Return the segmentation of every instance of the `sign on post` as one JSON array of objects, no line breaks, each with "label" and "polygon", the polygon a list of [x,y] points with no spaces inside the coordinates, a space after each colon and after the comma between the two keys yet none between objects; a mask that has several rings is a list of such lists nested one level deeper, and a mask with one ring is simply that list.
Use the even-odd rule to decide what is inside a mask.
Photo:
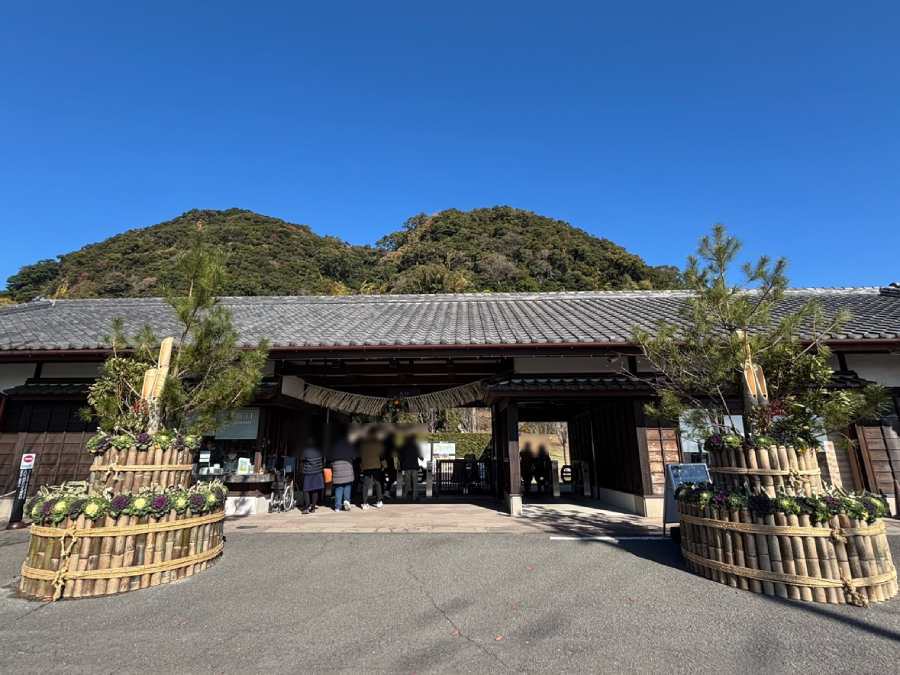
[{"label": "sign on post", "polygon": [[705,463],[689,463],[685,464],[666,464],[666,474],[663,521],[663,534],[665,534],[667,522],[676,522],[678,513],[675,499],[675,494],[679,486],[686,484],[706,483],[711,482],[708,467]]},{"label": "sign on post", "polygon": [[15,497],[9,521],[7,525],[7,529],[17,529],[23,527],[22,522],[24,511],[24,505],[27,498],[28,488],[32,471],[36,461],[36,453],[30,452],[24,452],[21,457],[20,464],[20,470]]}]

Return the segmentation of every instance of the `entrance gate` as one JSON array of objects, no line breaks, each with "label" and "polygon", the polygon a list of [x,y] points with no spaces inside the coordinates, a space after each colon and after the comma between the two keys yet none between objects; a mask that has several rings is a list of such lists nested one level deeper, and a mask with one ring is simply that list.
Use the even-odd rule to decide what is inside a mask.
[{"label": "entrance gate", "polygon": [[434,486],[435,496],[458,495],[478,495],[491,496],[494,492],[492,479],[491,462],[482,460],[466,459],[439,459],[434,461]]}]

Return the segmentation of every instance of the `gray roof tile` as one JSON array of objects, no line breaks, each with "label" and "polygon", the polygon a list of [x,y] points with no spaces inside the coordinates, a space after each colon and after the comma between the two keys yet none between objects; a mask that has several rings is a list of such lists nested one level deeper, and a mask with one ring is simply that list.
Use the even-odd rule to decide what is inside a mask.
[{"label": "gray roof tile", "polygon": [[[688,294],[682,291],[604,291],[595,292],[313,297],[223,297],[222,304],[231,310],[243,344],[251,345],[266,337],[274,348],[328,347],[534,344],[539,345],[629,343],[634,325],[652,331],[661,320],[678,322],[678,313]],[[172,311],[163,300],[152,298],[41,300],[0,310],[0,351],[29,350],[96,349],[107,348],[112,321],[121,317],[130,336],[147,323],[160,335],[174,333],[176,325]],[[889,289],[852,288],[848,289],[793,289],[788,291],[779,311],[792,312],[811,299],[817,299],[829,314],[846,308],[853,317],[833,340],[900,340],[900,294]]]}]

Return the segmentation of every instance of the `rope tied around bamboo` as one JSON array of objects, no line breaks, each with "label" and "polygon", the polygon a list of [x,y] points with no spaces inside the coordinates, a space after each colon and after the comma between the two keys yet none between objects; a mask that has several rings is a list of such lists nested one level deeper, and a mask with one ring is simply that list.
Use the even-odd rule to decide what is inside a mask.
[{"label": "rope tied around bamboo", "polygon": [[718,487],[746,487],[764,492],[773,498],[781,488],[804,492],[808,497],[817,494],[822,488],[821,473],[813,450],[799,450],[789,446],[756,447],[743,446],[713,451],[709,453],[709,471]]},{"label": "rope tied around bamboo", "polygon": [[[29,580],[49,583],[52,590],[49,599],[56,602],[64,595],[80,598],[80,593],[73,593],[71,588],[67,591],[69,581],[94,580],[105,584],[111,580],[141,576],[154,577],[158,584],[160,572],[169,572],[207,563],[221,553],[223,545],[221,526],[224,520],[224,511],[177,519],[172,512],[156,521],[131,525],[114,525],[103,527],[79,527],[76,522],[64,528],[32,525],[32,541],[59,541],[59,560],[54,570],[34,566],[34,556],[29,554],[21,569],[23,591]],[[72,568],[74,559],[82,562],[83,556],[74,554],[81,540],[100,539],[102,548],[112,549],[112,542],[124,542],[126,537],[136,543],[135,537],[146,535],[139,547],[143,552],[151,551],[151,559],[145,559],[137,565],[99,565],[96,569]],[[174,533],[181,530],[190,530],[191,549],[196,544],[196,550],[185,555],[174,555],[176,539],[182,540],[177,553],[184,553],[184,538]],[[109,594],[132,589],[113,584],[100,594]],[[169,533],[159,545],[150,536]],[[36,589],[30,594],[47,597]],[[45,554],[41,554],[38,562],[46,562]],[[119,518],[131,519],[124,515]]]},{"label": "rope tied around bamboo", "polygon": [[193,471],[193,464],[162,464],[140,465],[120,465],[114,462],[109,463],[111,464],[91,466],[91,472],[105,472],[104,479],[108,480],[112,475],[116,481],[121,479],[120,473],[127,472],[150,471]]},{"label": "rope tied around bamboo", "polygon": [[890,599],[898,594],[897,575],[887,539],[887,529],[883,519],[863,520],[843,514],[831,515],[818,526],[811,523],[809,514],[749,512],[747,505],[708,505],[679,501],[682,553],[692,571],[713,580],[746,590],[791,599],[837,604],[849,603],[860,607]]}]

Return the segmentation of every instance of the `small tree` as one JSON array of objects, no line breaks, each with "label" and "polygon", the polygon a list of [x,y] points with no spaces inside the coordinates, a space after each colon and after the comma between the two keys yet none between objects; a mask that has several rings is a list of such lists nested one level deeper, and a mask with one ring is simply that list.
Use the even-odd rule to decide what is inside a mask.
[{"label": "small tree", "polygon": [[[214,429],[225,414],[247,402],[260,381],[269,346],[264,340],[255,349],[242,349],[229,311],[218,302],[216,294],[223,278],[222,257],[203,240],[202,224],[198,224],[193,243],[177,261],[183,288],[173,290],[167,298],[181,326],[174,345],[170,369],[158,403],[158,415],[163,426],[191,433],[208,433]],[[131,354],[122,355],[126,342],[120,321],[115,323],[111,341],[113,353],[104,364],[100,377],[91,387],[88,400],[102,429],[109,432],[116,430],[139,433],[147,429],[150,413],[140,396],[144,371],[155,364],[159,340],[148,327],[131,341]]]},{"label": "small tree", "polygon": [[[658,403],[648,406],[648,414],[671,419],[683,419],[707,435],[718,434],[742,442],[763,445],[775,442],[803,448],[816,447],[822,434],[835,433],[849,440],[845,433],[850,424],[863,418],[877,417],[887,398],[883,388],[872,385],[853,390],[838,390],[831,387],[831,353],[825,340],[850,318],[843,311],[828,317],[817,302],[808,302],[794,311],[785,311],[783,303],[787,286],[786,260],[761,257],[756,263],[743,265],[744,286],[730,285],[728,276],[742,245],[720,225],[714,225],[712,236],[703,236],[696,256],[690,256],[682,278],[692,295],[686,300],[678,323],[661,323],[654,333],[635,328],[634,336],[649,361],[663,377],[647,381],[659,395]],[[767,377],[769,404],[743,402],[741,380],[748,351]],[[735,423],[736,415],[744,415],[743,427]]]}]

